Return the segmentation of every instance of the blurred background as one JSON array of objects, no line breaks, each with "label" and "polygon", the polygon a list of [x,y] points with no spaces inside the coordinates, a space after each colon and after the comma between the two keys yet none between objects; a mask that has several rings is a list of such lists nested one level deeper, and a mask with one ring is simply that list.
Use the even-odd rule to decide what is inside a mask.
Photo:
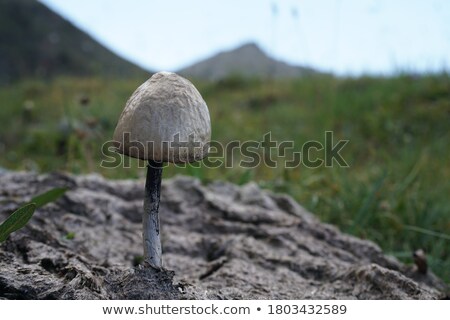
[{"label": "blurred background", "polygon": [[131,168],[104,169],[100,167],[102,144],[111,138],[119,115],[132,92],[154,72],[164,70],[177,72],[192,81],[202,94],[210,109],[214,139],[224,144],[230,141],[260,140],[270,130],[273,139],[294,141],[297,148],[310,139],[323,142],[325,131],[333,131],[335,138],[350,140],[341,153],[350,168],[331,167],[285,169],[282,160],[276,170],[262,165],[255,168],[240,167],[208,169],[203,166],[180,169],[171,165],[164,171],[165,178],[178,174],[193,175],[205,182],[219,179],[241,184],[254,181],[263,188],[289,194],[324,221],[337,225],[341,230],[377,242],[387,253],[412,264],[412,251],[422,249],[426,252],[431,270],[450,283],[450,75],[450,2],[444,0],[430,1],[282,0],[258,1],[152,1],[0,0],[0,170],[67,171],[75,174],[98,173],[110,179],[141,178],[145,173],[133,159]]}]

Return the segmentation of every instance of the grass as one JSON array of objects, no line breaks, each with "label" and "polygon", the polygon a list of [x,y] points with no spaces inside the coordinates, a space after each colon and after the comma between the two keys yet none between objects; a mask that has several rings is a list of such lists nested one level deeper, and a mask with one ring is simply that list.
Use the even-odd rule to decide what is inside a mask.
[{"label": "grass", "polygon": [[[308,140],[324,141],[325,131],[333,131],[335,140],[349,139],[341,154],[350,166],[345,169],[337,166],[312,169],[302,166],[286,169],[281,158],[276,158],[279,167],[271,168],[261,165],[255,168],[177,168],[171,164],[164,172],[166,178],[180,173],[193,175],[206,182],[217,179],[225,180],[240,184],[253,180],[266,189],[290,194],[304,206],[325,221],[339,226],[341,230],[375,241],[388,253],[407,263],[412,263],[411,252],[422,247],[427,253],[431,270],[450,283],[450,165],[450,151],[448,145],[450,138],[450,76],[445,74],[420,76],[402,75],[390,78],[337,78],[322,76],[293,80],[266,82],[253,79],[229,78],[217,83],[195,83],[210,107],[214,139],[224,144],[234,140],[261,140],[264,134],[270,131],[275,141],[293,141],[297,150]],[[104,169],[99,166],[102,157],[100,146],[110,138],[126,100],[143,79],[129,80],[59,78],[49,82],[31,80],[0,88],[0,153],[0,166],[12,169],[45,171],[64,170],[76,173],[98,172],[106,177],[115,179],[144,177],[145,170],[137,168],[137,161],[131,160],[131,168]],[[324,156],[320,151],[315,156]]]}]

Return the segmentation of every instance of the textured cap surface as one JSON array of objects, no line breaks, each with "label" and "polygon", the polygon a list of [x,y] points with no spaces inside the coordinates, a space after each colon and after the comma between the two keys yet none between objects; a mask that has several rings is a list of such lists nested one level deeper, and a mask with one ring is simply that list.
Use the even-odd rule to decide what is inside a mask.
[{"label": "textured cap surface", "polygon": [[211,131],[210,118],[207,105],[194,85],[186,79],[174,73],[166,72],[160,72],[155,74],[138,88],[129,99],[120,117],[114,133],[114,140],[118,152],[138,159],[171,162],[191,162],[200,160],[208,154]]}]

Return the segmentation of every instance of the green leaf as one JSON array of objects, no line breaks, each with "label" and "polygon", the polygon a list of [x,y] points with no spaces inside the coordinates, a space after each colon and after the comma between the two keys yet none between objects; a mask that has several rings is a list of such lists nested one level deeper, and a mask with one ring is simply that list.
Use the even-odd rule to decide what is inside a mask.
[{"label": "green leaf", "polygon": [[0,242],[5,241],[9,235],[13,232],[18,230],[26,225],[26,224],[31,218],[33,214],[36,209],[56,200],[68,190],[65,188],[55,188],[48,191],[33,198],[30,203],[20,208],[10,215],[0,226]]},{"label": "green leaf", "polygon": [[66,239],[68,240],[72,240],[74,239],[76,234],[73,232],[68,232],[65,236]]},{"label": "green leaf", "polygon": [[37,207],[35,203],[30,203],[20,208],[10,215],[0,226],[0,242],[5,241],[9,235],[13,232],[18,230],[24,226],[31,218],[33,214]]},{"label": "green leaf", "polygon": [[39,208],[47,204],[56,200],[64,194],[67,190],[67,188],[55,188],[46,192],[35,197],[29,202],[34,203],[35,203],[37,208]]}]

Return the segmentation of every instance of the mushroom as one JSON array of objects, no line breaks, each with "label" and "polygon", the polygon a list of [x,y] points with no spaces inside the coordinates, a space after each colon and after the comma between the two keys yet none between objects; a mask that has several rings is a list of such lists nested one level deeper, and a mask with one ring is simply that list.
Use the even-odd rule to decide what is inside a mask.
[{"label": "mushroom", "polygon": [[207,105],[194,85],[186,79],[174,73],[166,72],[158,72],[136,89],[127,102],[116,127],[113,138],[117,152],[132,157],[148,161],[145,189],[143,224],[144,261],[154,268],[161,269],[162,265],[162,255],[160,237],[159,208],[162,171],[164,162],[181,163],[187,163],[201,160],[208,154],[211,131],[210,118]]}]

